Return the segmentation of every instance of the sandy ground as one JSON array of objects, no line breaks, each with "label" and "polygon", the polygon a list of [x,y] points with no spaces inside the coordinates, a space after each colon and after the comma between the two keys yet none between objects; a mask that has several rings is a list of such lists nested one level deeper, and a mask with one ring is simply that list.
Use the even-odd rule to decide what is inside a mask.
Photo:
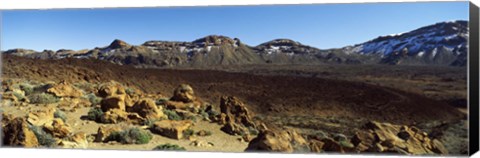
[{"label": "sandy ground", "polygon": [[[158,145],[167,143],[179,145],[185,147],[187,151],[205,151],[228,152],[243,152],[246,147],[247,147],[248,143],[243,141],[239,141],[240,136],[235,136],[229,135],[220,130],[221,126],[215,123],[211,123],[206,121],[199,121],[191,128],[195,131],[204,130],[212,132],[212,135],[203,137],[195,136],[196,140],[206,142],[210,142],[215,145],[211,147],[201,147],[190,145],[192,141],[185,139],[180,140],[172,139],[157,134],[153,134],[152,140],[147,144],[123,144],[115,142],[101,143],[90,143],[88,149],[103,149],[126,150],[151,150]],[[73,132],[84,132],[89,135],[96,134],[99,127],[102,126],[117,126],[125,128],[134,126],[121,123],[117,124],[101,124],[88,120],[82,120],[80,116],[86,115],[90,108],[82,107],[73,112],[65,111],[67,118],[67,122],[72,128]],[[27,115],[28,111],[33,111],[44,108],[46,105],[40,105],[36,106],[32,105],[27,107],[2,105],[1,109],[6,113],[16,116],[23,116]]]}]

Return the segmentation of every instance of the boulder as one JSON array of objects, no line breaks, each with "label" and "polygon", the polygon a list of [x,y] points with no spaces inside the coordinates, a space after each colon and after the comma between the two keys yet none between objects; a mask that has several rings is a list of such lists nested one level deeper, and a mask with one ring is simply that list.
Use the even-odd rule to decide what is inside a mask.
[{"label": "boulder", "polygon": [[139,124],[143,122],[144,120],[142,117],[135,113],[129,113],[125,111],[118,109],[111,109],[103,114],[100,119],[102,123],[111,123],[115,124],[121,122],[127,122],[135,124]]},{"label": "boulder", "polygon": [[182,139],[183,137],[183,132],[188,129],[192,126],[192,121],[190,120],[183,120],[179,121],[171,120],[162,120],[154,123],[152,130],[152,132],[174,139]]},{"label": "boulder", "polygon": [[330,138],[326,138],[321,140],[324,144],[322,149],[327,152],[336,152],[345,153],[345,150],[343,146],[338,142]]},{"label": "boulder", "polygon": [[178,101],[186,103],[190,103],[196,100],[195,99],[193,88],[190,85],[186,84],[182,84],[178,86],[174,91],[173,97],[169,100],[176,101]]},{"label": "boulder", "polygon": [[366,124],[362,129],[363,130],[357,132],[352,139],[352,142],[355,146],[357,151],[364,152],[389,152],[406,153],[415,155],[434,154],[440,154],[444,155],[449,153],[445,148],[442,143],[437,140],[432,140],[428,137],[427,133],[420,131],[418,128],[414,127],[395,125],[387,123],[382,123],[371,121]]},{"label": "boulder", "polygon": [[29,128],[29,125],[27,121],[23,118],[18,117],[12,120],[7,124],[3,128],[3,145],[7,146],[24,147],[38,147],[39,143],[37,138],[33,131]]},{"label": "boulder", "polygon": [[101,97],[105,98],[111,96],[121,95],[126,94],[125,89],[120,83],[114,81],[110,81],[110,82],[103,84],[99,87],[98,91],[98,95]]},{"label": "boulder", "polygon": [[114,132],[119,132],[123,130],[119,127],[110,127],[100,126],[97,131],[97,134],[96,134],[94,142],[103,142],[107,141],[106,139],[110,134]]},{"label": "boulder", "polygon": [[102,100],[100,103],[102,111],[106,112],[112,109],[118,109],[124,111],[126,110],[125,101],[125,95],[119,95],[115,96],[110,96],[106,98],[102,99]]},{"label": "boulder", "polygon": [[6,112],[2,112],[2,119],[1,124],[2,126],[0,127],[5,127],[5,125],[6,125],[11,121],[14,119],[13,115],[5,113]]},{"label": "boulder", "polygon": [[291,129],[284,128],[282,129],[273,129],[265,130],[260,132],[257,137],[250,141],[245,151],[258,151],[279,152],[285,152],[289,153],[294,152],[305,152],[309,151],[308,145],[305,139],[293,130]]},{"label": "boulder", "polygon": [[221,112],[220,116],[220,120],[219,123],[224,125],[221,129],[225,132],[232,135],[237,135],[248,134],[250,133],[250,129],[256,129],[256,124],[252,121],[250,113],[243,103],[238,100],[237,98],[233,97],[223,97],[221,98],[220,107]]},{"label": "boulder", "polygon": [[53,136],[59,138],[64,138],[68,136],[72,131],[72,130],[69,125],[65,124],[63,120],[59,118],[56,118],[51,121],[45,124],[43,129],[48,133],[49,133]]},{"label": "boulder", "polygon": [[49,122],[51,122],[54,118],[54,114],[56,110],[52,107],[46,107],[48,108],[44,109],[28,113],[27,116],[27,121],[31,124],[35,126],[42,126]]},{"label": "boulder", "polygon": [[152,99],[144,98],[134,104],[132,107],[127,109],[128,112],[131,112],[136,113],[142,117],[146,119],[151,120],[166,119],[167,117],[163,112],[163,110],[157,107],[155,103]]},{"label": "boulder", "polygon": [[83,92],[78,89],[65,81],[63,81],[59,83],[48,89],[47,90],[48,93],[51,93],[58,97],[70,97],[77,98],[83,96]]},{"label": "boulder", "polygon": [[198,100],[192,101],[194,102],[186,103],[179,101],[172,101],[170,100],[165,102],[165,106],[168,110],[169,109],[186,110],[197,113],[200,108],[201,108],[202,102]]},{"label": "boulder", "polygon": [[107,111],[111,109],[120,109],[125,111],[127,106],[128,107],[132,107],[134,103],[130,97],[126,92],[124,87],[119,83],[114,81],[111,81],[102,85],[101,85],[98,91],[98,96],[102,97],[103,98],[101,102],[100,103],[102,111],[106,112]]},{"label": "boulder", "polygon": [[75,134],[70,137],[69,137],[65,140],[60,140],[62,141],[58,144],[64,148],[72,148],[87,149],[89,144],[87,139],[87,135],[85,133],[81,132]]}]

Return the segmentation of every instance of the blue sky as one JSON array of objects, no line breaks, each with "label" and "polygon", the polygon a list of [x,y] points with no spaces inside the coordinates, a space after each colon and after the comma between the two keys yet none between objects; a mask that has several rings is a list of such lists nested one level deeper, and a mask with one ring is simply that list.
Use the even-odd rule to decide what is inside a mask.
[{"label": "blue sky", "polygon": [[468,20],[468,2],[423,2],[419,3],[374,3],[352,4],[336,4],[257,6],[170,7],[152,8],[72,9],[40,10],[10,10],[2,11],[1,50],[17,48],[33,49],[39,51],[46,49],[57,50],[62,48],[75,50],[106,46],[115,39],[121,39],[131,44],[139,45],[148,40],[192,41],[205,36],[213,34],[239,38],[243,43],[253,46],[278,38],[288,38],[323,49],[341,47],[361,43],[379,36],[410,31],[420,27],[444,21],[457,20]]}]

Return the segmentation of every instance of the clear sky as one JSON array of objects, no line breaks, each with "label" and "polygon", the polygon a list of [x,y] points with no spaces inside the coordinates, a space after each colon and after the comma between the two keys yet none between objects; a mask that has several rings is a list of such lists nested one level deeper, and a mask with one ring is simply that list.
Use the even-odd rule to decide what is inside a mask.
[{"label": "clear sky", "polygon": [[322,49],[342,47],[367,41],[379,36],[410,31],[420,27],[444,21],[457,20],[468,20],[468,2],[422,2],[420,3],[383,3],[339,4],[294,5],[240,6],[180,7],[140,8],[82,9],[32,10],[10,10],[2,11],[1,49],[6,50],[14,48],[20,48],[33,49],[39,51],[46,49],[57,50],[62,48],[75,50],[106,46],[115,39],[121,39],[131,44],[138,45],[148,40],[191,41],[212,34],[239,38],[244,43],[253,46],[278,38],[287,38]]}]

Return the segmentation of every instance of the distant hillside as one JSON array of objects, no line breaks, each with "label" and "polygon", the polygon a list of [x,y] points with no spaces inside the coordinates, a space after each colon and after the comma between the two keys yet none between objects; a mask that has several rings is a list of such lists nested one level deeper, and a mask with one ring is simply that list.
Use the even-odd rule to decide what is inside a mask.
[{"label": "distant hillside", "polygon": [[363,43],[336,49],[321,49],[305,45],[290,39],[276,39],[254,47],[243,44],[240,39],[217,35],[211,35],[189,42],[161,41],[148,41],[141,45],[131,45],[119,39],[114,40],[110,45],[89,50],[76,51],[63,49],[57,51],[47,50],[40,52],[24,49],[14,49],[3,52],[9,54],[39,59],[84,58],[91,58],[108,61],[122,65],[133,65],[137,67],[206,67],[216,65],[281,64],[311,65],[320,64],[378,64],[401,65],[434,65],[457,66],[466,66],[468,45],[468,21],[452,21],[439,23],[400,34],[382,36]]}]

